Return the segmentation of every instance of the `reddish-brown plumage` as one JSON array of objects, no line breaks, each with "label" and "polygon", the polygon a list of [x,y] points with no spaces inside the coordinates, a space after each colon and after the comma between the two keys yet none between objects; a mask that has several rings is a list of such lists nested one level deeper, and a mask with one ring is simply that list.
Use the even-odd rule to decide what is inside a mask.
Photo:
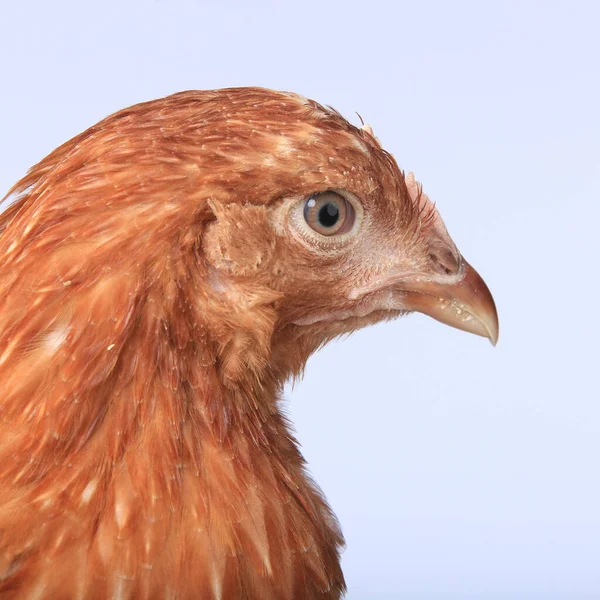
[{"label": "reddish-brown plumage", "polygon": [[[339,598],[345,587],[338,560],[342,537],[332,513],[310,478],[277,401],[285,380],[300,373],[309,355],[330,338],[411,308],[383,296],[371,286],[395,273],[421,273],[433,281],[437,262],[431,258],[441,243],[458,262],[460,258],[434,209],[415,186],[414,191],[369,131],[355,128],[337,114],[299,96],[255,88],[188,92],[125,109],[61,146],[31,170],[12,190],[19,199],[0,216],[0,571],[0,596],[47,598]],[[327,189],[346,189],[362,201],[367,237],[321,248],[290,233],[286,206]]]}]

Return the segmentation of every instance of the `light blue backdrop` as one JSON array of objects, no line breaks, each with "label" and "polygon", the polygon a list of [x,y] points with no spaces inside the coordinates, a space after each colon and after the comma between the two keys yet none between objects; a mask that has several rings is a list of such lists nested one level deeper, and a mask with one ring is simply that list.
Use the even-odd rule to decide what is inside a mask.
[{"label": "light blue backdrop", "polygon": [[438,206],[459,248],[484,276],[496,298],[501,318],[501,339],[496,350],[487,342],[418,316],[366,330],[326,348],[310,361],[304,381],[288,390],[289,408],[312,471],[342,522],[348,546],[343,558],[351,598],[553,598],[600,597],[600,476],[599,309],[600,79],[599,4],[594,2],[243,2],[140,1],[66,2],[4,2],[0,46],[0,189],[4,190],[54,147],[116,109],[183,89],[257,85],[296,91],[336,107],[356,123],[358,110],[403,168],[414,170]]}]

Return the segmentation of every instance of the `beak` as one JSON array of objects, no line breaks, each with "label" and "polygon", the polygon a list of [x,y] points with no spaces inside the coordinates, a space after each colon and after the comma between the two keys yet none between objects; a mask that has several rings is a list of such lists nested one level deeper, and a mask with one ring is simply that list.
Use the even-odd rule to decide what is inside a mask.
[{"label": "beak", "polygon": [[495,347],[499,333],[499,323],[496,307],[492,296],[486,284],[475,270],[463,258],[457,273],[449,275],[443,280],[440,276],[430,280],[411,281],[407,280],[399,282],[402,290],[406,295],[403,301],[408,310],[418,311],[450,326],[488,338]]}]

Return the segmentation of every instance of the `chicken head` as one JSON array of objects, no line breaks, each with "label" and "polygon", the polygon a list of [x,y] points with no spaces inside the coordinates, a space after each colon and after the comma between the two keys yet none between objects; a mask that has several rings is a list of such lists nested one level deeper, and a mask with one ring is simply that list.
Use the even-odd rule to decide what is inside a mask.
[{"label": "chicken head", "polygon": [[411,174],[405,176],[368,127],[356,128],[334,111],[297,95],[251,87],[179,94],[124,109],[63,144],[38,164],[10,191],[12,201],[0,218],[0,598],[154,598],[339,599],[346,589],[338,555],[344,541],[334,516],[310,476],[278,402],[285,380],[301,372],[310,354],[333,337],[407,312],[420,311],[452,326],[497,340],[498,317],[488,288],[451,241],[438,212]]}]

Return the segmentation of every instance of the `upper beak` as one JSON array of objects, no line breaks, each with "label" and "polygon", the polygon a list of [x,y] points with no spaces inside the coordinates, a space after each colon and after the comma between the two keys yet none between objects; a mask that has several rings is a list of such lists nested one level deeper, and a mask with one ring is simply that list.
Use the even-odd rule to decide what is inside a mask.
[{"label": "upper beak", "polygon": [[496,307],[492,296],[486,284],[477,272],[462,258],[458,271],[443,278],[439,277],[414,281],[402,281],[400,285],[405,294],[404,303],[408,309],[420,312],[450,326],[488,338],[494,346],[497,342],[499,333],[499,325]]}]

